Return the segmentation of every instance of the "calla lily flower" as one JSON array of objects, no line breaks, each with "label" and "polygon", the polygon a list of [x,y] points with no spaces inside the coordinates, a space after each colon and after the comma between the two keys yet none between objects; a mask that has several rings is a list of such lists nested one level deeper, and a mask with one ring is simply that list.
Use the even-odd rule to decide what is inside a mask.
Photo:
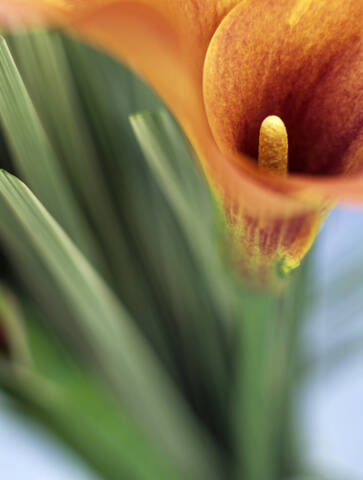
[{"label": "calla lily flower", "polygon": [[360,0],[115,0],[16,1],[7,0],[0,5],[0,23],[12,26],[17,18],[34,22],[43,19],[60,24],[120,58],[141,74],[159,94],[176,117],[198,154],[211,187],[224,208],[232,241],[235,246],[235,260],[245,274],[258,283],[273,282],[277,273],[285,273],[297,266],[311,246],[326,215],[336,202],[362,202],[363,196],[362,115],[362,38],[363,4]]}]

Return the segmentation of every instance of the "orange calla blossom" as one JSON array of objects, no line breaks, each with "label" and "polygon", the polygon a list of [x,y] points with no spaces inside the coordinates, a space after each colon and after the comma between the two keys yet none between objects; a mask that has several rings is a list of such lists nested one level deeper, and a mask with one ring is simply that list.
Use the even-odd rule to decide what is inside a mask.
[{"label": "orange calla blossom", "polygon": [[[362,39],[363,3],[359,0],[61,0],[56,1],[6,0],[0,8],[0,22],[6,22],[6,11],[11,12],[13,4],[24,5],[23,15],[32,5],[36,13],[63,25],[119,57],[139,72],[159,93],[179,121],[198,153],[211,186],[224,207],[233,241],[238,247],[237,260],[242,269],[259,282],[270,281],[277,269],[284,273],[297,265],[310,247],[327,212],[338,201],[363,201],[362,110]],[[260,129],[262,121],[270,115],[280,117],[286,128],[288,148],[288,164],[286,174],[273,174],[266,169],[257,167],[258,152],[266,152],[266,145],[285,145],[284,137],[268,138]]]}]

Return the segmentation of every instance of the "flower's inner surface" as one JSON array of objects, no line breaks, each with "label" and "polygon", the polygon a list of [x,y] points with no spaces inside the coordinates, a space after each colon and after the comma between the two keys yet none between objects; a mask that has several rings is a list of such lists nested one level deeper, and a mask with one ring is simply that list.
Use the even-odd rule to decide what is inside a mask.
[{"label": "flower's inner surface", "polygon": [[363,95],[361,20],[363,13],[363,3],[355,0],[311,2],[305,10],[298,9],[296,0],[282,0],[278,2],[260,0],[256,2],[242,2],[229,13],[217,30],[210,44],[204,66],[203,91],[208,120],[216,142],[223,152],[232,153],[240,152],[254,159],[258,158],[260,124],[271,112],[284,120],[289,137],[289,173],[316,175],[352,175],[363,171],[362,145]]},{"label": "flower's inner surface", "polygon": [[260,127],[258,158],[258,168],[263,172],[282,176],[286,175],[288,170],[288,138],[286,129],[284,124],[280,117],[273,115],[265,118]]}]

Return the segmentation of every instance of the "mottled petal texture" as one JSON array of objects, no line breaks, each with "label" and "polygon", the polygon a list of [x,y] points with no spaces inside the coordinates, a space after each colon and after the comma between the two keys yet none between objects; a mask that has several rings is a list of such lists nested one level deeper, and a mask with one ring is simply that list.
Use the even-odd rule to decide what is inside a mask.
[{"label": "mottled petal texture", "polygon": [[217,30],[210,45],[204,69],[204,97],[210,123],[215,138],[222,151],[240,151],[256,159],[260,124],[270,113],[280,116],[285,123],[289,137],[289,154],[290,172],[327,175],[361,172],[363,167],[363,158],[359,155],[358,138],[362,131],[363,113],[363,54],[361,33],[363,26],[363,3],[355,0],[315,1],[300,1],[282,0],[278,2],[267,0],[242,2],[229,13]]},{"label": "mottled petal texture", "polygon": [[[211,186],[225,210],[235,254],[235,261],[249,276],[268,282],[274,270],[283,273],[296,266],[312,244],[321,223],[334,202],[342,200],[363,202],[362,116],[363,112],[362,40],[363,4],[361,0],[68,0],[62,2],[21,0],[5,0],[0,8],[0,23],[13,24],[13,19],[44,15],[119,57],[140,73],[153,86],[175,115],[197,151]],[[286,177],[269,175],[258,170],[256,164],[259,130],[262,121],[269,115],[278,115],[285,122],[289,141],[289,173]]]}]

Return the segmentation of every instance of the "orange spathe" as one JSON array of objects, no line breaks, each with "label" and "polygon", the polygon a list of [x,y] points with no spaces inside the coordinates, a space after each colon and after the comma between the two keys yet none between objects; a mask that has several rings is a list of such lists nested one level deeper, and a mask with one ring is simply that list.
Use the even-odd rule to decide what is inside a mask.
[{"label": "orange spathe", "polygon": [[[297,265],[310,247],[329,208],[337,201],[363,201],[362,114],[362,39],[363,3],[359,0],[198,0],[69,0],[61,3],[24,1],[17,4],[33,5],[37,12],[44,8],[44,15],[117,56],[134,68],[155,88],[179,121],[198,153],[211,186],[225,208],[233,241],[238,245],[236,259],[251,273],[265,277],[279,264],[283,272]],[[257,168],[260,123],[269,115],[278,115],[286,125],[288,140],[288,159],[289,171],[287,175],[271,175]],[[245,258],[252,258],[253,262],[246,266]],[[10,12],[12,3],[8,0],[5,4]]]}]

